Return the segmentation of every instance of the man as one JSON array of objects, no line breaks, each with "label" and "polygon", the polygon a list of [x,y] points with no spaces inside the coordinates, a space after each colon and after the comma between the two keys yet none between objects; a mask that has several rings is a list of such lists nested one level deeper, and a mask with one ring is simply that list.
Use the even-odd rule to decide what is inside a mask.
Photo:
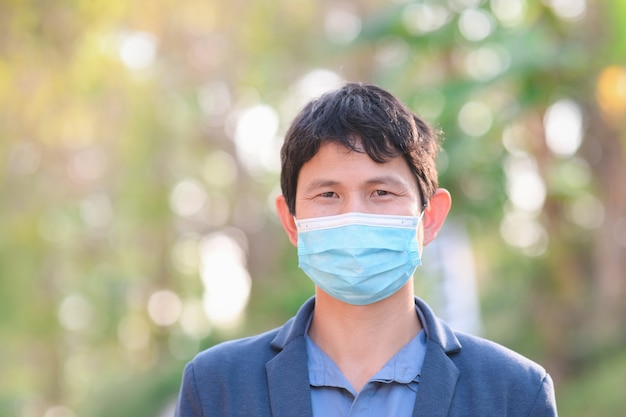
[{"label": "man", "polygon": [[438,187],[435,159],[439,146],[436,132],[389,93],[373,85],[348,84],[307,104],[288,130],[282,150],[281,194],[276,201],[277,212],[290,241],[298,248],[299,265],[316,284],[315,296],[303,305],[297,315],[280,328],[249,338],[219,344],[198,355],[185,369],[176,415],[181,417],[202,416],[394,416],[557,416],[552,380],[541,366],[493,342],[453,331],[422,301],[414,296],[412,273],[420,265],[422,248],[435,238],[450,209],[450,193]]}]

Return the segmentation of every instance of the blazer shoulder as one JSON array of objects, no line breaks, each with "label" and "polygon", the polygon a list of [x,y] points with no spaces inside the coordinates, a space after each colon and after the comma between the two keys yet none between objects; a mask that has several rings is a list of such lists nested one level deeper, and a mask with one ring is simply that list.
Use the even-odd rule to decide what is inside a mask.
[{"label": "blazer shoulder", "polygon": [[489,374],[499,375],[500,374],[513,376],[517,379],[521,377],[529,378],[535,382],[543,380],[547,373],[543,367],[534,361],[498,343],[479,337],[459,332],[455,333],[463,348],[457,354],[452,356],[458,367],[472,369]]},{"label": "blazer shoulder", "polygon": [[[277,354],[270,345],[277,332],[276,329],[259,335],[219,343],[199,353],[185,366],[176,416],[222,415],[270,415],[266,370],[266,363]],[[246,399],[245,404],[240,403],[242,398]]]},{"label": "blazer shoulder", "polygon": [[271,342],[275,337],[279,329],[274,329],[258,335],[222,342],[210,347],[196,355],[191,362],[196,369],[209,368],[216,369],[234,367],[240,367],[248,363],[261,361],[265,362],[275,354],[271,346]]},{"label": "blazer shoulder", "polygon": [[457,392],[459,400],[465,404],[474,404],[477,409],[494,410],[493,415],[530,416],[552,417],[556,415],[556,404],[552,379],[545,369],[537,363],[512,350],[492,341],[459,332],[455,332],[458,339],[462,346],[460,350],[451,354],[450,358],[458,368],[460,376]]}]

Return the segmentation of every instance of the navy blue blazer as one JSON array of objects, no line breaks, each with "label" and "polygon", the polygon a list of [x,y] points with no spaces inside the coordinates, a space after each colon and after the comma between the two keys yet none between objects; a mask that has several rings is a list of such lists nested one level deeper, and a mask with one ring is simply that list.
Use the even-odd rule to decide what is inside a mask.
[{"label": "navy blue blazer", "polygon": [[[312,417],[311,399],[304,332],[315,302],[314,296],[302,306],[296,315],[281,327],[253,337],[221,343],[198,354],[185,368],[175,416],[179,417],[222,416],[289,417],[293,416]],[[441,417],[445,416],[516,417],[527,416],[540,417],[557,416],[552,379],[541,366],[510,350],[490,341],[455,331],[437,317],[426,303],[416,297],[416,303],[423,316],[427,340],[427,349],[421,374],[413,416]]]}]

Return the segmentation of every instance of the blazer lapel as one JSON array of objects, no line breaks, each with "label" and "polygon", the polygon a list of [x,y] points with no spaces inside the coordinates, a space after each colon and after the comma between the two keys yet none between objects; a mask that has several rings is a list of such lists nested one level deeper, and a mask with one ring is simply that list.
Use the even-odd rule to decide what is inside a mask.
[{"label": "blazer lapel", "polygon": [[460,351],[462,347],[452,330],[443,322],[438,319],[430,307],[420,299],[415,299],[421,320],[426,332],[428,340],[426,354],[424,358],[414,410],[413,417],[425,416],[430,417],[444,417],[448,415],[454,395],[460,372],[449,356]]},{"label": "blazer lapel", "polygon": [[312,409],[306,343],[304,335],[306,326],[314,308],[315,298],[311,297],[308,301],[304,303],[294,318],[288,321],[282,328],[273,340],[271,345],[277,352],[276,356],[266,363],[266,367],[271,413],[272,417],[289,417],[293,416],[312,417]]},{"label": "blazer lapel", "polygon": [[429,340],[419,383],[419,387],[414,408],[413,417],[427,416],[430,417],[443,417],[447,416],[451,405],[459,375],[459,370],[446,353],[441,346]]},{"label": "blazer lapel", "polygon": [[286,345],[283,350],[266,364],[271,411],[273,417],[289,417],[293,416],[312,417],[311,397],[306,352],[306,343],[304,337],[299,337]]}]

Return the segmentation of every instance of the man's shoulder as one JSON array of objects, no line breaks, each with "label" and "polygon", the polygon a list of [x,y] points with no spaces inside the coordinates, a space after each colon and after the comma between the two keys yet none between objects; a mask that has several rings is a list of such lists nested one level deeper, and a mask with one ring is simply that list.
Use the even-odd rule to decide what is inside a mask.
[{"label": "man's shoulder", "polygon": [[[289,319],[281,326],[253,336],[221,342],[199,353],[188,363],[187,368],[191,373],[198,375],[219,375],[223,378],[235,379],[244,375],[261,377],[265,370],[267,363],[293,342],[301,339],[314,304],[314,299],[310,299],[302,305],[295,316]],[[306,351],[296,349],[295,352]]]},{"label": "man's shoulder", "polygon": [[542,366],[530,359],[502,345],[486,339],[458,332],[455,332],[461,346],[459,350],[448,355],[458,369],[460,377],[456,392],[457,403],[464,406],[469,404],[489,415],[531,415],[556,416],[556,406],[554,396],[554,389],[551,377]]},{"label": "man's shoulder", "polygon": [[462,347],[458,353],[451,355],[451,358],[460,369],[464,372],[477,377],[492,377],[498,380],[514,379],[520,382],[524,380],[533,385],[540,383],[546,378],[547,372],[541,365],[517,352],[491,340],[460,332],[454,331]]},{"label": "man's shoulder", "polygon": [[518,353],[500,344],[485,338],[458,331],[452,328],[443,320],[436,316],[433,310],[422,300],[416,298],[417,307],[424,318],[429,338],[434,344],[439,346],[463,373],[484,374],[523,375],[527,375],[533,379],[545,377],[546,371],[540,365]]},{"label": "man's shoulder", "polygon": [[258,360],[267,360],[267,357],[272,355],[271,343],[280,329],[276,328],[263,333],[247,337],[222,342],[210,347],[203,351],[197,354],[191,362],[196,367],[202,367],[209,366],[213,368],[227,366],[230,364],[239,366],[243,363]]}]

